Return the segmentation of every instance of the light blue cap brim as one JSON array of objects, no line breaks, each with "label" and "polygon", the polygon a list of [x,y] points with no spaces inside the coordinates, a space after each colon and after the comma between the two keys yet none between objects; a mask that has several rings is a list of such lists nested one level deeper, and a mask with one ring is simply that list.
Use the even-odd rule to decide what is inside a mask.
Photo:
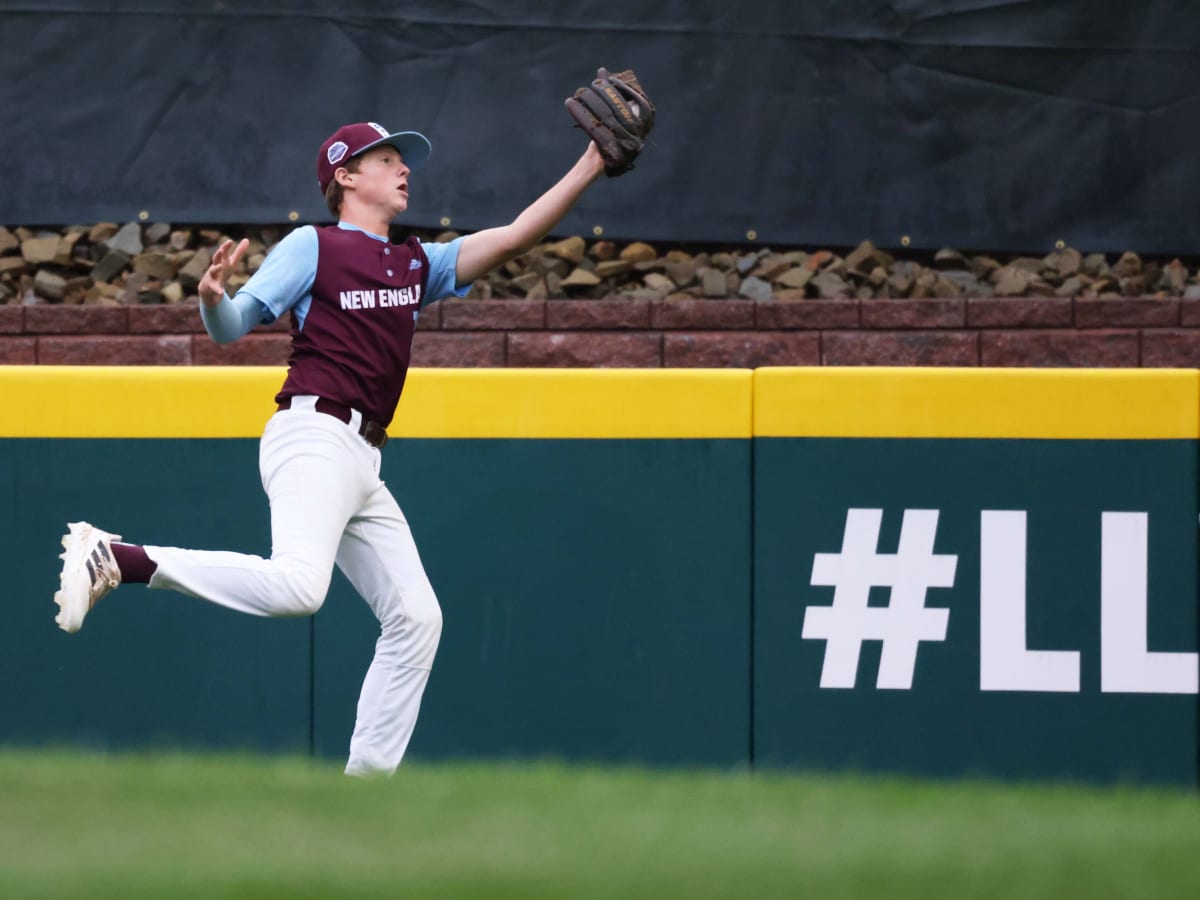
[{"label": "light blue cap brim", "polygon": [[382,138],[358,150],[354,155],[359,156],[373,148],[385,144],[393,146],[398,151],[409,169],[415,171],[426,163],[432,151],[431,143],[423,134],[413,131],[406,131],[392,134]]}]

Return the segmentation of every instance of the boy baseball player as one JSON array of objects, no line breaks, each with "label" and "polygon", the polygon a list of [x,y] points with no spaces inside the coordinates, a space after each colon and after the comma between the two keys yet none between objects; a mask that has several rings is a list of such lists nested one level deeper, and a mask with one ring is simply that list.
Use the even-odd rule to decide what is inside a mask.
[{"label": "boy baseball player", "polygon": [[406,378],[419,309],[444,297],[465,295],[472,281],[533,247],[553,228],[601,173],[620,174],[630,168],[653,121],[653,108],[631,71],[612,77],[602,68],[591,88],[581,88],[566,106],[592,140],[570,171],[508,224],[435,245],[410,238],[396,245],[389,241],[389,223],[407,209],[411,176],[429,157],[431,144],[420,132],[392,132],[373,122],[339,127],[320,147],[317,178],[337,225],[296,229],[279,243],[252,278],[231,299],[224,288],[249,243],[223,243],[199,285],[202,321],[214,341],[228,343],[290,311],[292,344],[288,373],[260,442],[259,471],[271,507],[272,556],[130,544],[86,522],[71,523],[64,538],[56,622],[67,632],[76,632],[99,599],[123,582],[175,590],[248,614],[267,616],[311,615],[321,608],[336,564],[377,616],[381,632],[359,698],[346,772],[358,775],[395,772],[407,749],[441,633],[441,612],[402,510],[379,476],[382,447]]}]

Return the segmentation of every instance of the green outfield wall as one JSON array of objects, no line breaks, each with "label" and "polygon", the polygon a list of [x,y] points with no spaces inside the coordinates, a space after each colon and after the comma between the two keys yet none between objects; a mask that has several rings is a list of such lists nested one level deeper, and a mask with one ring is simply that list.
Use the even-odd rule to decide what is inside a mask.
[{"label": "green outfield wall", "polygon": [[[411,752],[417,757],[550,756],[578,759],[1197,784],[1198,474],[1200,371],[824,370],[414,370],[384,452],[383,474],[409,518],[444,612],[445,630]],[[0,368],[0,527],[9,575],[0,640],[0,743],[249,748],[345,756],[357,694],[378,630],[367,608],[338,574],[324,608],[310,620],[260,620],[166,592],[128,585],[107,598],[78,635],[63,635],[52,622],[63,523],[83,517],[136,542],[269,553],[268,514],[257,471],[257,439],[283,374],[275,369]]]},{"label": "green outfield wall", "polygon": [[1198,372],[850,371],[816,373],[779,369],[756,372],[754,754],[760,763],[910,772],[1196,783],[1197,774],[1197,454]]}]

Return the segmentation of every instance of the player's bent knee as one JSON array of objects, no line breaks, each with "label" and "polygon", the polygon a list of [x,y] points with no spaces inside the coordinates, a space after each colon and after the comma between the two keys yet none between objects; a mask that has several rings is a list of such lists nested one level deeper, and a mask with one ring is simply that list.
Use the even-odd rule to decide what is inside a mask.
[{"label": "player's bent knee", "polygon": [[425,608],[424,608],[418,618],[422,628],[428,633],[435,636],[440,636],[443,625],[443,617],[441,609],[435,599]]},{"label": "player's bent knee", "polygon": [[381,624],[385,632],[398,632],[404,630],[416,630],[436,635],[440,634],[442,626],[442,611],[431,586],[422,590],[409,592],[398,596],[398,602],[392,604],[388,610],[381,615]]},{"label": "player's bent knee", "polygon": [[312,593],[299,595],[295,598],[293,610],[292,614],[299,617],[314,615],[322,607],[324,600],[324,594],[319,594]]},{"label": "player's bent knee", "polygon": [[443,624],[442,611],[434,595],[430,592],[427,601],[416,608],[410,616],[414,629],[418,630],[426,636],[436,642],[441,635]]},{"label": "player's bent knee", "polygon": [[288,576],[282,614],[288,616],[306,616],[315,614],[323,604],[329,588],[331,573],[323,577],[311,571],[297,570]]},{"label": "player's bent knee", "polygon": [[408,596],[404,605],[381,621],[382,633],[386,639],[406,646],[407,664],[422,667],[431,666],[439,644],[443,624],[442,611],[433,593],[431,589],[417,596]]},{"label": "player's bent knee", "polygon": [[443,620],[440,606],[435,601],[427,607],[423,607],[419,614],[411,621],[411,628],[417,638],[418,645],[421,649],[422,665],[431,666],[439,644],[443,625]]}]

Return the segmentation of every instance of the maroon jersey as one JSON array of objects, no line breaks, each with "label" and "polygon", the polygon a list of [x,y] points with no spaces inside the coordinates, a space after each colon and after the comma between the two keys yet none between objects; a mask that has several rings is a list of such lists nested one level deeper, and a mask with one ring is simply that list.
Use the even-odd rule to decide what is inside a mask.
[{"label": "maroon jersey", "polygon": [[360,410],[367,418],[376,420],[386,426],[390,423],[403,388],[409,364],[417,314],[426,291],[429,271],[428,260],[416,237],[397,245],[375,239],[360,231],[335,226],[316,227],[318,242],[317,268],[311,292],[312,300],[301,329],[293,315],[292,344],[288,375],[275,401],[298,395],[316,395]]}]

